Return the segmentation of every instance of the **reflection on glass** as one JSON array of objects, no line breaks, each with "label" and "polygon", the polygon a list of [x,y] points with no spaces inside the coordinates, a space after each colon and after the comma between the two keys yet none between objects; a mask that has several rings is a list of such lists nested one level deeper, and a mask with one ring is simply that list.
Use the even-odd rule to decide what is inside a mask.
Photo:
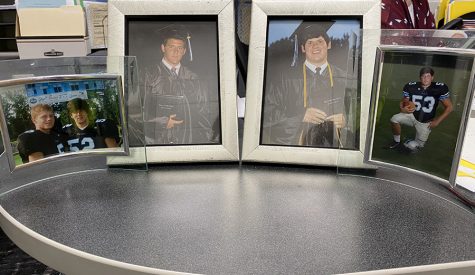
[{"label": "reflection on glass", "polygon": [[458,48],[475,49],[475,31],[471,30],[433,30],[411,29],[400,29],[398,30],[381,30],[381,44],[386,45],[399,45],[418,46],[435,47]]},{"label": "reflection on glass", "polygon": [[32,162],[49,156],[73,152],[85,151],[93,149],[118,148],[122,145],[121,131],[122,127],[119,95],[121,91],[120,77],[116,76],[110,76],[106,78],[90,78],[78,77],[74,80],[49,81],[45,80],[24,80],[19,84],[1,87],[0,92],[6,127],[12,147],[14,161],[16,165]]},{"label": "reflection on glass", "polygon": [[297,20],[284,17],[269,17],[267,44],[267,51],[261,139],[261,144],[268,145],[301,146],[328,148],[358,149],[359,129],[359,114],[356,107],[359,100],[358,81],[360,68],[358,59],[360,43],[360,33],[361,19],[353,17],[341,17],[337,19],[318,18],[311,20]]}]

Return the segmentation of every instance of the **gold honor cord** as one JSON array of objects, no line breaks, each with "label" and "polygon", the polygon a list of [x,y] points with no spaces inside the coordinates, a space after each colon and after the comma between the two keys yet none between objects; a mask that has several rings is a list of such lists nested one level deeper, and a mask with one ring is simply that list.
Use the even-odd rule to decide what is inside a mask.
[{"label": "gold honor cord", "polygon": [[[307,106],[307,81],[306,66],[304,61],[303,65],[302,70],[303,68],[303,78],[304,84],[303,88],[304,100],[304,108],[308,107]],[[334,85],[333,78],[332,70],[330,65],[327,61],[327,65],[329,70],[330,82],[331,87],[332,89]],[[339,143],[339,147],[343,147],[341,140],[341,135],[339,129],[336,129],[337,138]],[[299,140],[299,145],[303,145],[303,134],[304,130],[302,130]]]},{"label": "gold honor cord", "polygon": [[[304,61],[303,65],[302,70],[303,68],[303,78],[304,84],[303,88],[304,98],[304,106],[306,109],[307,105],[307,81],[306,66]],[[327,61],[327,64],[329,71],[330,80],[331,88],[333,88],[333,76],[331,67],[329,63]]]}]

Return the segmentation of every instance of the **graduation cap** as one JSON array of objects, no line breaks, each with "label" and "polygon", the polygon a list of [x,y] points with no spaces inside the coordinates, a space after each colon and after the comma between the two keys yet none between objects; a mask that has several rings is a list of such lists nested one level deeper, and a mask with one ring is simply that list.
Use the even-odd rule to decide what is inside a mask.
[{"label": "graduation cap", "polygon": [[190,33],[183,25],[175,24],[168,24],[157,31],[162,38],[163,38],[163,42],[161,43],[165,44],[167,40],[172,38],[184,41],[187,45],[188,50],[190,57],[190,62],[193,61],[193,57],[191,43],[191,37]]},{"label": "graduation cap", "polygon": [[294,43],[293,52],[293,56],[291,66],[295,66],[298,58],[299,45],[304,45],[308,39],[323,37],[328,44],[330,42],[330,38],[327,33],[330,28],[332,27],[335,22],[333,21],[315,21],[311,22],[307,21],[307,22],[303,21],[295,30],[291,35],[291,39]]}]

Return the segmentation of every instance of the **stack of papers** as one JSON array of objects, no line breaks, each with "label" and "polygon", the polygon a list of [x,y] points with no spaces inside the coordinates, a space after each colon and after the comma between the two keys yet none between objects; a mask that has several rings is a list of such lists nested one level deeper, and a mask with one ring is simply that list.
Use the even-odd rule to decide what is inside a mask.
[{"label": "stack of papers", "polygon": [[17,9],[28,8],[55,8],[67,5],[76,5],[75,0],[17,0]]}]

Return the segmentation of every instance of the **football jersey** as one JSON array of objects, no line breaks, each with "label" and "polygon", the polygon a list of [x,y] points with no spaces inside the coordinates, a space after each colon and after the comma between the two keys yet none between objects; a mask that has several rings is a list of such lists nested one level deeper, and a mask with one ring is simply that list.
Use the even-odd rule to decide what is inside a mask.
[{"label": "football jersey", "polygon": [[90,125],[84,129],[78,129],[75,125],[71,124],[65,125],[62,130],[68,135],[67,141],[70,151],[74,152],[79,151],[86,149],[108,148],[105,142],[105,138],[112,138],[119,142],[119,136],[117,127],[112,121],[105,119],[99,119],[95,121],[94,125]]},{"label": "football jersey", "polygon": [[45,157],[51,155],[65,153],[66,137],[52,130],[49,134],[42,132],[38,130],[28,130],[18,136],[18,144],[17,148],[22,159],[23,163],[29,162],[28,156],[34,153],[41,152]]},{"label": "football jersey", "polygon": [[435,116],[439,101],[447,99],[450,97],[449,90],[446,84],[439,82],[432,82],[430,86],[425,89],[421,86],[421,82],[410,82],[404,86],[403,91],[403,97],[408,98],[415,104],[416,108],[413,114],[416,119],[420,122],[425,123],[431,121]]}]

